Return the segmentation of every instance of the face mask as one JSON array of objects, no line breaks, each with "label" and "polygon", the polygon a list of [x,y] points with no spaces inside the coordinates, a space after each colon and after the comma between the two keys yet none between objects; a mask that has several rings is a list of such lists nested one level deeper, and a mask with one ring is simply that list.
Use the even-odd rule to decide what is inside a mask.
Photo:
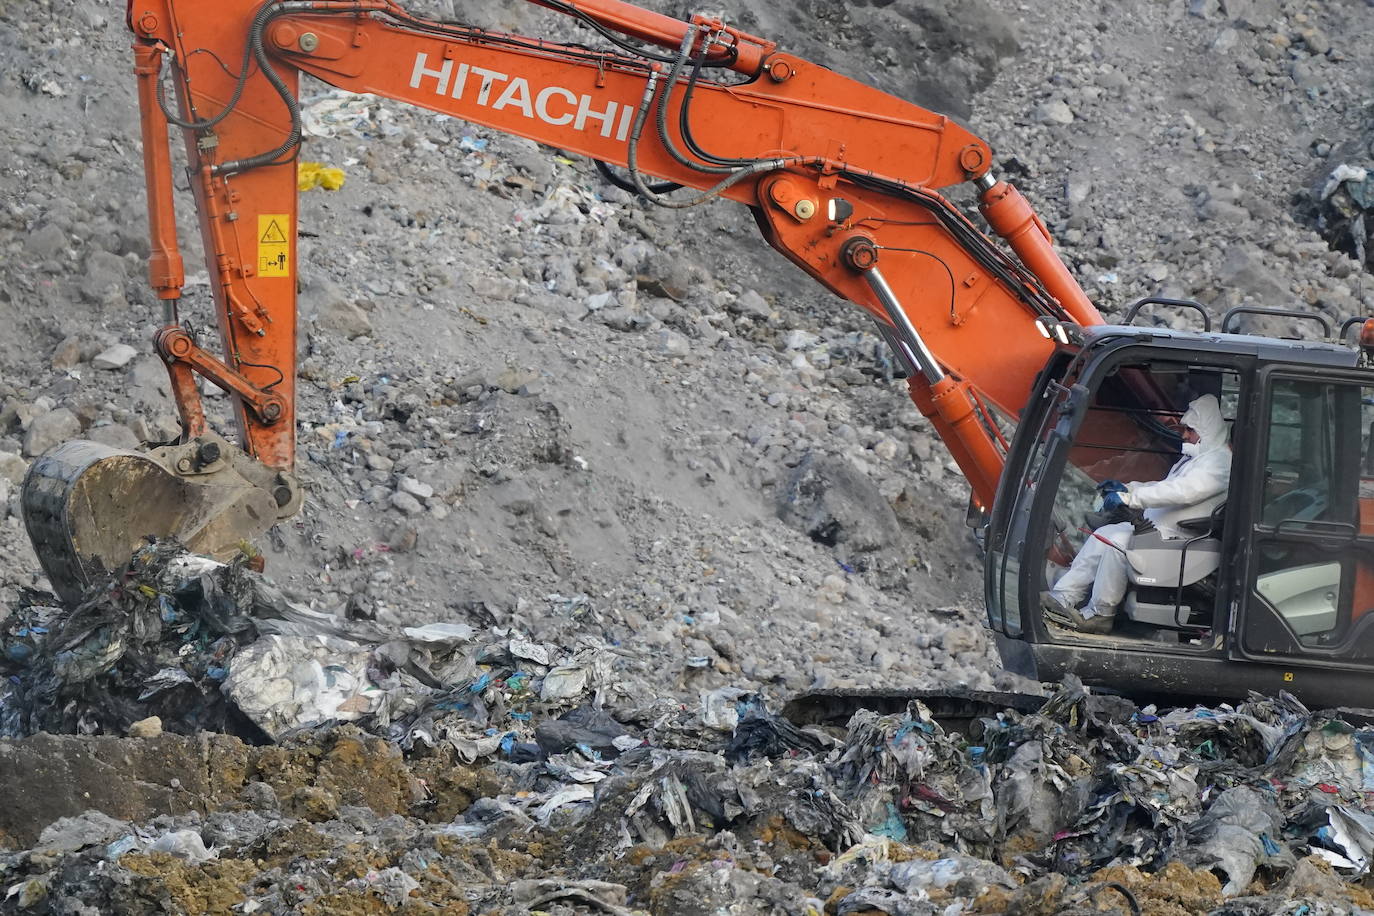
[{"label": "face mask", "polygon": [[1189,457],[1196,457],[1200,452],[1200,443],[1193,443],[1185,442],[1181,444],[1181,450],[1183,455]]}]

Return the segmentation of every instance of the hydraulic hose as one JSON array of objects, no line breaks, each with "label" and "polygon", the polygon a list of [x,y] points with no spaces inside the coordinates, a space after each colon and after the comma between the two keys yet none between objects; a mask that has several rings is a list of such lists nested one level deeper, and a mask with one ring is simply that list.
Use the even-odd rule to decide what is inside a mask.
[{"label": "hydraulic hose", "polygon": [[267,165],[280,164],[281,158],[289,153],[288,159],[294,156],[300,144],[302,136],[302,122],[299,100],[273,68],[264,48],[262,38],[266,24],[273,18],[288,12],[310,9],[313,4],[302,2],[292,2],[280,3],[270,0],[259,9],[255,16],[249,33],[249,46],[264,76],[282,99],[288,111],[291,121],[291,128],[285,140],[275,149],[238,160],[232,160],[213,167],[212,173],[218,175],[232,174]]}]

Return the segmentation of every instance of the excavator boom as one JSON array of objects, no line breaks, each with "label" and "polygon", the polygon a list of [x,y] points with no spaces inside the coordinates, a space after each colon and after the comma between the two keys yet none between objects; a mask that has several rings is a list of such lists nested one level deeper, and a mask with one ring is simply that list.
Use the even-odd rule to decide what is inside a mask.
[{"label": "excavator boom", "polygon": [[[161,488],[164,501],[226,506],[232,524],[210,524],[197,513],[196,531],[213,532],[202,548],[222,551],[296,511],[301,498],[294,480],[297,250],[296,158],[303,140],[298,77],[305,72],[334,87],[396,99],[624,168],[633,187],[656,204],[681,210],[723,196],[750,207],[766,240],[830,291],[868,311],[906,369],[912,394],[969,478],[977,505],[990,507],[1007,446],[999,419],[1016,416],[1051,350],[1045,322],[1101,323],[1100,317],[1054,251],[1044,225],[1013,186],[993,179],[988,144],[946,118],[830,71],[710,17],[676,20],[615,0],[530,0],[578,19],[607,39],[604,50],[425,19],[388,0],[129,0],[139,92],[151,240],[149,276],[166,312],[154,345],[168,367],[184,428],[182,440],[144,459],[177,481]],[[120,551],[147,534],[186,534],[186,512],[168,511],[164,530],[121,530],[108,461],[132,461],[73,444],[36,463],[24,496],[29,533],[55,558],[49,574],[121,562]],[[220,332],[219,356],[187,332],[179,317],[183,270],[176,227],[168,133],[173,126],[183,134]],[[233,397],[243,460],[206,425],[195,377],[209,378]],[[973,181],[984,217],[1016,255],[995,244],[938,192]],[[77,531],[103,530],[98,550],[89,536]],[[662,181],[682,186],[675,194],[662,192]]]}]

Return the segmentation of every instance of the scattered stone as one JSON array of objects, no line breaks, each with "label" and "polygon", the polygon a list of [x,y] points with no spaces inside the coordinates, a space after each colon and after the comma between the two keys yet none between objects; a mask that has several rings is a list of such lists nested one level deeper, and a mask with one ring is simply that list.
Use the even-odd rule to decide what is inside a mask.
[{"label": "scattered stone", "polygon": [[519,368],[514,366],[509,366],[493,380],[494,386],[511,394],[517,394],[523,386],[536,382],[539,378],[539,374],[536,370]]},{"label": "scattered stone", "polygon": [[626,332],[639,330],[646,326],[652,319],[643,313],[627,307],[619,306],[606,309],[598,313],[598,319],[605,325],[615,330]]},{"label": "scattered stone", "polygon": [[373,327],[367,312],[357,303],[343,299],[335,299],[322,306],[316,314],[316,322],[317,326],[340,333],[351,340],[359,337],[370,336],[373,332]]},{"label": "scattered stone", "polygon": [[486,299],[498,301],[508,301],[514,297],[519,289],[519,283],[512,278],[499,276],[485,275],[475,275],[468,280],[474,294]]},{"label": "scattered stone", "polygon": [[674,331],[664,330],[659,333],[658,350],[672,357],[685,357],[692,351],[690,341],[684,336]]},{"label": "scattered stone", "polygon": [[745,291],[734,300],[730,307],[736,313],[759,320],[767,320],[773,315],[774,310],[763,296],[755,290],[750,289]]},{"label": "scattered stone", "polygon": [[1069,105],[1061,99],[1050,99],[1040,104],[1035,110],[1035,118],[1039,123],[1046,124],[1067,125],[1073,123],[1075,116]]},{"label": "scattered stone", "polygon": [[80,286],[81,292],[87,301],[104,306],[111,306],[122,302],[125,292],[126,276],[124,259],[110,252],[97,249],[89,255],[86,262],[86,272]]},{"label": "scattered stone", "polygon": [[393,507],[407,515],[417,515],[424,512],[424,507],[414,495],[403,491],[398,491],[391,494],[390,503]]},{"label": "scattered stone", "polygon": [[50,360],[51,367],[56,370],[66,370],[74,368],[80,364],[82,355],[82,342],[77,336],[69,336],[62,341],[54,351]]},{"label": "scattered stone", "polygon": [[28,462],[18,454],[0,451],[0,479],[6,479],[14,483],[18,483],[22,481],[27,472]]},{"label": "scattered stone", "polygon": [[29,424],[24,442],[24,455],[30,457],[41,455],[57,445],[81,434],[81,422],[73,411],[65,407],[52,410],[34,418]]},{"label": "scattered stone", "polygon": [[100,352],[92,361],[92,365],[97,369],[112,370],[122,369],[132,361],[140,352],[128,344],[117,344]]},{"label": "scattered stone", "polygon": [[129,726],[128,736],[132,738],[156,738],[162,734],[162,719],[155,715],[134,722]]},{"label": "scattered stone", "polygon": [[91,427],[84,434],[84,438],[116,448],[134,450],[138,449],[141,443],[139,436],[129,427],[123,424],[112,423]]},{"label": "scattered stone", "polygon": [[1213,41],[1211,45],[1212,50],[1223,54],[1229,52],[1235,48],[1239,40],[1239,34],[1236,29],[1228,27],[1221,30]]},{"label": "scattered stone", "polygon": [[419,499],[430,499],[434,494],[434,488],[412,477],[404,476],[399,479],[398,485],[400,490],[413,496]]},{"label": "scattered stone", "polygon": [[873,482],[850,463],[810,451],[796,466],[779,492],[779,517],[802,530],[815,542],[840,549],[845,553],[875,551],[891,545],[898,537],[898,522],[890,505]]},{"label": "scattered stone", "polygon": [[1072,205],[1078,205],[1084,203],[1092,193],[1092,182],[1085,178],[1072,177],[1065,183],[1065,199]]},{"label": "scattered stone", "polygon": [[29,255],[38,260],[48,260],[56,258],[67,250],[69,244],[67,234],[59,227],[51,223],[46,223],[25,238],[24,243],[24,249]]},{"label": "scattered stone", "polygon": [[614,299],[614,295],[610,290],[590,295],[585,301],[586,308],[590,311],[597,311],[606,307]]}]

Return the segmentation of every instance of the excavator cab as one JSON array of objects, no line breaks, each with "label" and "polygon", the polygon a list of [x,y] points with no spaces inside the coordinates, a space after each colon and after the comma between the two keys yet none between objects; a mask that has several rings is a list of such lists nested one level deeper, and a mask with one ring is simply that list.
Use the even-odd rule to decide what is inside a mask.
[{"label": "excavator cab", "polygon": [[[1282,340],[1235,334],[1102,326],[1082,329],[1050,359],[1019,422],[987,532],[986,583],[988,619],[1005,666],[1024,675],[1050,681],[1069,673],[1133,696],[1181,699],[1245,696],[1247,690],[1287,690],[1311,705],[1371,705],[1351,692],[1354,683],[1374,684],[1374,380],[1356,349],[1331,341]],[[1090,515],[1102,480],[1151,481],[1163,478],[1179,456],[1178,416],[1202,393],[1216,396],[1230,431],[1232,461],[1228,488],[1177,523],[1174,537],[1139,529],[1126,546],[1130,582],[1109,634],[1090,635],[1053,624],[1041,609],[1041,597],[1092,534]]]}]

